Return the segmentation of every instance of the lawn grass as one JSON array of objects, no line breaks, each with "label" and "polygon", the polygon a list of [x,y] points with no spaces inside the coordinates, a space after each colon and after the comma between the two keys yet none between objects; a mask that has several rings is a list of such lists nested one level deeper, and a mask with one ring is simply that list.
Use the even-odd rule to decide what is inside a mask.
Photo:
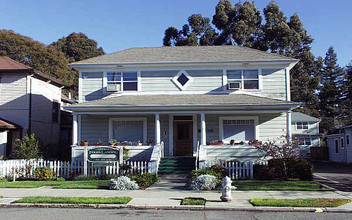
[{"label": "lawn grass", "polygon": [[204,198],[198,198],[186,197],[188,198],[184,198],[181,202],[181,205],[199,205],[204,206],[206,201]]},{"label": "lawn grass", "polygon": [[310,181],[273,181],[251,180],[240,180],[239,181],[235,181],[231,184],[237,187],[237,190],[241,190],[245,191],[249,190],[260,191],[266,190],[271,191],[286,191],[284,190],[291,191],[331,191],[331,189],[321,187],[320,184]]},{"label": "lawn grass", "polygon": [[96,197],[48,197],[35,196],[31,197],[26,197],[19,200],[17,200],[13,203],[36,203],[47,204],[51,203],[60,204],[127,204],[133,198],[129,197],[110,197],[106,198]]},{"label": "lawn grass", "polygon": [[97,189],[108,188],[109,182],[111,180],[83,180],[81,181],[18,181],[14,182],[2,181],[0,183],[0,188],[36,188],[46,186],[54,186],[54,188],[61,189]]},{"label": "lawn grass", "polygon": [[337,207],[345,204],[351,202],[351,200],[345,199],[317,198],[319,199],[268,199],[252,198],[254,199],[250,199],[250,203],[255,206],[261,206],[282,207]]}]

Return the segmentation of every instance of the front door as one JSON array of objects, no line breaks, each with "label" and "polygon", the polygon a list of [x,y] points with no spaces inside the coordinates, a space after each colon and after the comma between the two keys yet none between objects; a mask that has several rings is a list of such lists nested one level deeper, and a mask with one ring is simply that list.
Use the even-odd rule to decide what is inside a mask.
[{"label": "front door", "polygon": [[174,136],[173,149],[174,156],[192,156],[193,152],[193,122],[191,121],[174,121]]}]

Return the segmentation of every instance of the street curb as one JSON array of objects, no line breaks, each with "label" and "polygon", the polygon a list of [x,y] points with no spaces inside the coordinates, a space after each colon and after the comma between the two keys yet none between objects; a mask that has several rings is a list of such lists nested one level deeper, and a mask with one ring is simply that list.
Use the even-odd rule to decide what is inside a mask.
[{"label": "street curb", "polygon": [[[304,207],[235,207],[237,208],[232,207],[226,208],[222,207],[216,208],[218,207],[194,206],[151,206],[147,205],[137,206],[128,205],[110,204],[32,204],[25,203],[21,204],[0,204],[0,208],[75,208],[98,209],[122,209],[126,208],[133,209],[146,210],[150,209],[155,210],[178,210],[201,211],[236,211],[259,212],[315,212],[318,208]],[[334,213],[352,213],[352,210],[348,209],[330,208],[319,208],[323,212]]]}]

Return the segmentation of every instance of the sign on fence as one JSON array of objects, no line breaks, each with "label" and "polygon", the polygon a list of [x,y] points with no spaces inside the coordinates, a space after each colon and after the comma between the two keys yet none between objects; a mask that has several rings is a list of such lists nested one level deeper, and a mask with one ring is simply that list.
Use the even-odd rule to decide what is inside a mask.
[{"label": "sign on fence", "polygon": [[107,147],[100,147],[94,149],[88,150],[88,158],[87,158],[89,162],[114,162],[119,161],[119,151],[116,149],[111,148]]}]

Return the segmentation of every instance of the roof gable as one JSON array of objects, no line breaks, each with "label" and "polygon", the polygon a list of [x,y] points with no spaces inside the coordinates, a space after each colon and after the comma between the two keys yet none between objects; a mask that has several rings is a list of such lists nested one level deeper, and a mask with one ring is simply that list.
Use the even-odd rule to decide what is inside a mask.
[{"label": "roof gable", "polygon": [[300,112],[292,112],[292,122],[320,122],[320,119],[310,116],[306,114],[304,114]]}]

